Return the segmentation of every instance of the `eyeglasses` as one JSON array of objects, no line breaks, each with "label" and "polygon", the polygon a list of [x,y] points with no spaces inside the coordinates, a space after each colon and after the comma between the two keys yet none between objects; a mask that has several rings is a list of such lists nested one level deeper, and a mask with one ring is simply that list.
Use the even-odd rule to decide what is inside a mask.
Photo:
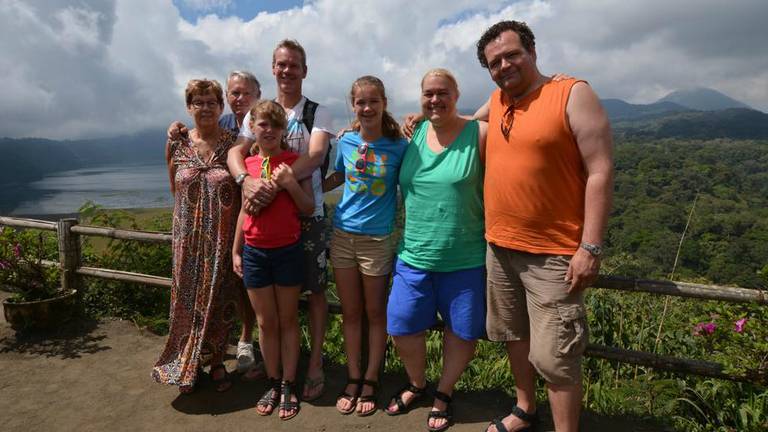
[{"label": "eyeglasses", "polygon": [[355,161],[355,169],[360,172],[364,172],[367,166],[367,154],[369,145],[367,142],[363,142],[357,146],[357,151],[360,156],[360,158]]},{"label": "eyeglasses", "polygon": [[514,114],[515,106],[513,101],[506,110],[502,118],[501,125],[500,123],[501,131],[502,135],[504,136],[505,140],[509,140],[509,136],[514,120]]},{"label": "eyeglasses", "polygon": [[198,109],[202,109],[204,107],[208,107],[206,108],[213,109],[219,107],[220,105],[218,101],[203,101],[195,100],[197,101],[192,101],[191,104],[194,108]]}]

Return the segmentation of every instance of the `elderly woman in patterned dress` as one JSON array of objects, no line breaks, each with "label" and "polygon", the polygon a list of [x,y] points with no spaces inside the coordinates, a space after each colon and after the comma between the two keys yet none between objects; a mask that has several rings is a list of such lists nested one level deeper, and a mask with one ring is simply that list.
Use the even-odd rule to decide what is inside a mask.
[{"label": "elderly woman in patterned dress", "polygon": [[211,373],[217,391],[227,391],[231,386],[223,360],[227,339],[236,307],[239,280],[232,270],[231,254],[235,226],[240,206],[240,193],[226,166],[227,152],[237,138],[233,133],[219,126],[218,121],[224,106],[221,85],[213,80],[190,80],[185,91],[187,110],[194,120],[195,128],[178,140],[169,140],[166,147],[166,158],[168,165],[171,190],[175,201],[173,216],[173,263],[169,336],[165,347],[153,370],[152,377],[159,382],[178,385],[180,392],[187,393],[193,390],[202,366],[201,354],[204,350],[212,352]]}]

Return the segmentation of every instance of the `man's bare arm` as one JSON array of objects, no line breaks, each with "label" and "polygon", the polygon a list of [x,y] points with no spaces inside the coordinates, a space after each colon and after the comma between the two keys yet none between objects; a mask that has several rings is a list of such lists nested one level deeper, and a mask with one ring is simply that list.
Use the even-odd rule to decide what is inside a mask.
[{"label": "man's bare arm", "polygon": [[471,119],[479,120],[483,121],[488,122],[489,116],[490,97],[474,114]]},{"label": "man's bare arm", "polygon": [[235,177],[247,171],[246,166],[244,161],[249,152],[254,140],[248,138],[243,136],[238,136],[234,145],[229,149],[227,157],[227,164],[231,175]]},{"label": "man's bare arm", "polygon": [[171,194],[175,196],[175,184],[176,166],[173,164],[171,150],[172,152],[172,144],[171,146],[172,141],[168,140],[166,143],[165,153],[165,157],[168,169],[169,181]]},{"label": "man's bare arm", "polygon": [[[587,178],[584,202],[585,208],[582,242],[599,245],[603,244],[605,229],[612,202],[613,182],[612,136],[607,116],[596,95],[589,85],[580,81],[573,86],[566,109],[569,124],[576,140],[586,172]],[[584,289],[594,281],[599,271],[599,259],[580,247],[572,258],[568,273],[572,283],[571,290]]]},{"label": "man's bare arm", "polygon": [[322,165],[324,161],[329,148],[329,144],[331,135],[323,131],[317,130],[311,134],[307,153],[301,155],[292,166],[293,172],[297,179],[303,179],[309,177],[318,168]]},{"label": "man's bare arm", "polygon": [[[274,198],[277,192],[277,188],[270,182],[248,176],[245,179],[242,185],[243,203],[243,207],[248,214],[256,214],[260,208],[262,208],[269,204]],[[255,140],[239,135],[236,142],[228,151],[227,164],[231,175],[235,177],[248,171],[245,164],[245,158],[249,153],[251,147]]]}]

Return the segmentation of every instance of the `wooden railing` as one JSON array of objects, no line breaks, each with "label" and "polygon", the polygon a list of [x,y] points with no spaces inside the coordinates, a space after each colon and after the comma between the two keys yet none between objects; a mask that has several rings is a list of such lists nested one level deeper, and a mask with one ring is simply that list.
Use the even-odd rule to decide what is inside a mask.
[{"label": "wooden railing", "polygon": [[[78,277],[85,276],[170,288],[172,282],[169,278],[109,269],[81,266],[80,235],[103,237],[115,239],[171,244],[170,234],[77,225],[77,219],[64,219],[54,222],[0,216],[0,226],[35,229],[57,232],[59,262],[50,261],[45,264],[60,268],[62,289],[69,289],[78,287]],[[595,283],[596,287],[616,290],[647,293],[735,303],[749,303],[768,306],[768,293],[761,290],[668,281],[634,279],[618,276],[601,275]],[[652,353],[605,346],[596,344],[588,344],[586,351],[587,356],[674,372],[738,381],[768,384],[768,376],[754,372],[738,375],[726,373],[722,364],[714,362],[665,356]],[[341,314],[340,305],[332,303],[328,307],[331,313]],[[442,326],[438,325],[434,329],[440,331]]]}]

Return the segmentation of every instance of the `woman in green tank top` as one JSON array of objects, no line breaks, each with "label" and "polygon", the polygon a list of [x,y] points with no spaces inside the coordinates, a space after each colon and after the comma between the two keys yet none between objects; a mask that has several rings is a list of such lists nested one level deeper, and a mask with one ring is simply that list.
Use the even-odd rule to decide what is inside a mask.
[{"label": "woman in green tank top", "polygon": [[443,369],[435,393],[435,400],[427,421],[428,430],[439,431],[447,429],[452,423],[451,395],[455,384],[474,354],[476,340],[485,334],[485,249],[482,195],[483,178],[481,158],[488,124],[458,117],[456,108],[459,92],[455,78],[445,69],[435,69],[428,72],[422,80],[421,106],[425,120],[417,127],[401,164],[399,179],[405,207],[405,226],[393,277],[393,284],[387,307],[388,332],[392,337],[409,374],[409,381],[389,402],[385,412],[390,415],[404,414],[415,399],[423,396],[426,390],[425,369],[426,344],[425,332],[436,323],[438,312],[445,325],[443,347]]}]

